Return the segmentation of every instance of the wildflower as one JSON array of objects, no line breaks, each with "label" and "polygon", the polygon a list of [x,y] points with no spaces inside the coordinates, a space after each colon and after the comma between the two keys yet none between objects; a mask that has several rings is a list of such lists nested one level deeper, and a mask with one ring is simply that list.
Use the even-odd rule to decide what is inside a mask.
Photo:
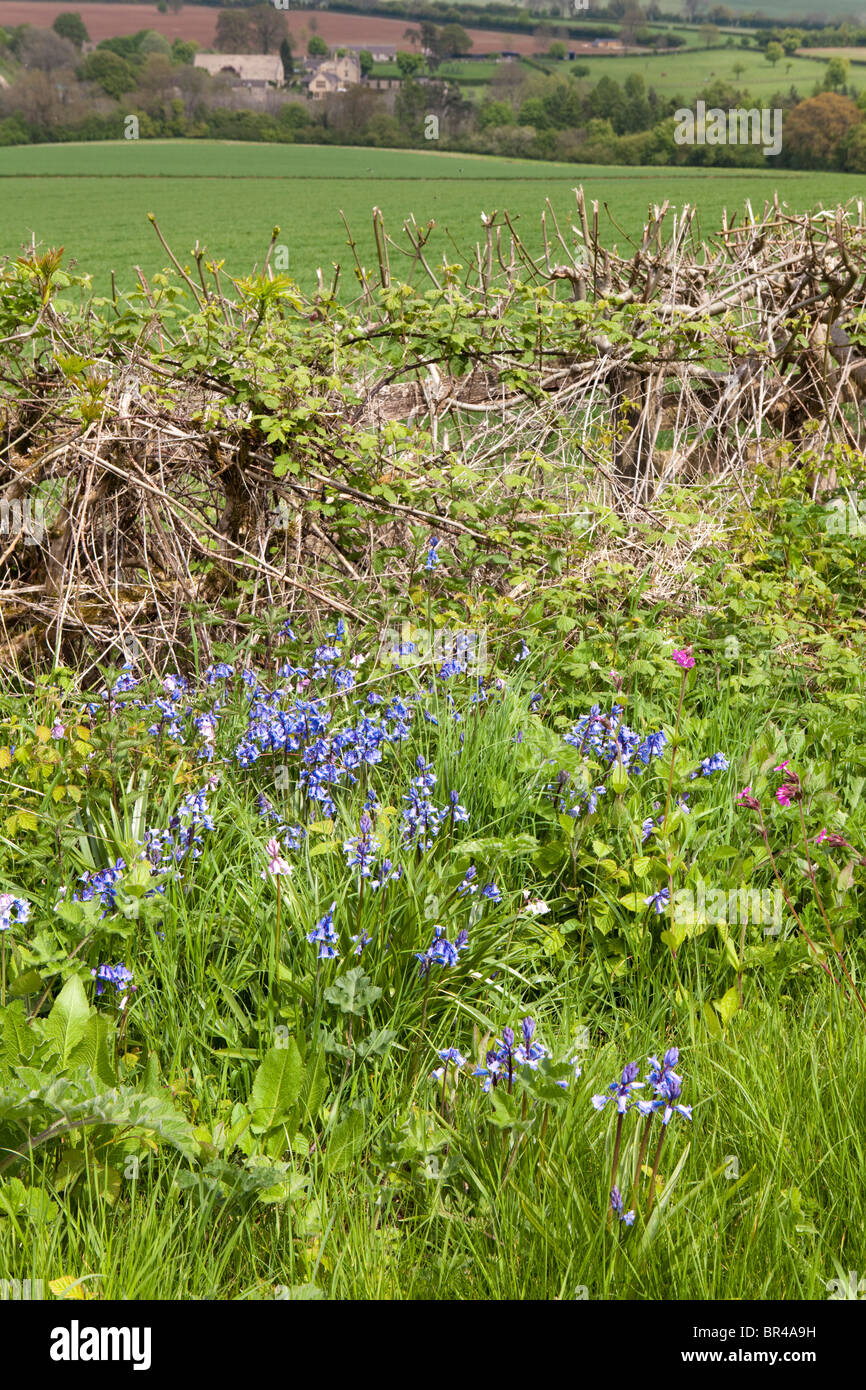
[{"label": "wildflower", "polygon": [[66,727],[59,719],[55,719],[52,725],[51,732],[51,737],[57,740],[65,737]]},{"label": "wildflower", "polygon": [[348,867],[358,867],[361,879],[371,877],[374,855],[381,845],[373,833],[372,819],[365,809],[359,819],[359,836],[347,840],[342,844],[347,856]]},{"label": "wildflower", "polygon": [[514,1059],[518,1064],[528,1066],[532,1071],[537,1069],[539,1061],[548,1055],[546,1047],[538,1041],[533,1043],[532,1039],[535,1032],[535,1021],[530,1017],[526,1017],[521,1022],[522,1043],[514,1051]]},{"label": "wildflower", "polygon": [[650,817],[644,820],[642,826],[642,844],[645,844],[653,832],[655,825],[654,819]]},{"label": "wildflower", "polygon": [[755,798],[749,785],[742,790],[738,795],[737,800],[740,804],[754,810],[760,810],[760,802]]},{"label": "wildflower", "polygon": [[666,884],[655,893],[644,899],[645,905],[653,907],[657,915],[661,915],[665,910],[670,901],[670,889]]},{"label": "wildflower", "polygon": [[531,900],[529,889],[523,889],[524,902],[523,913],[530,916],[538,916],[547,914],[551,910],[548,904],[540,899]]},{"label": "wildflower", "polygon": [[115,967],[108,964],[101,964],[98,968],[92,969],[90,974],[97,979],[96,992],[97,996],[103,994],[106,982],[112,984],[118,993],[118,1005],[122,1010],[126,1005],[129,989],[134,990],[138,987],[133,984],[133,973],[123,963],[118,963]]},{"label": "wildflower", "polygon": [[434,569],[439,563],[439,559],[437,551],[439,543],[438,538],[431,536],[429,542],[429,549],[425,565],[425,569],[429,571]]},{"label": "wildflower", "polygon": [[629,1101],[634,1099],[631,1094],[634,1089],[642,1089],[645,1083],[637,1081],[639,1067],[635,1061],[626,1065],[622,1072],[620,1081],[611,1082],[607,1090],[612,1094],[596,1094],[591,1099],[591,1103],[596,1110],[602,1110],[609,1100],[616,1099],[618,1114],[624,1114],[629,1105]]},{"label": "wildflower", "polygon": [[633,1225],[636,1213],[632,1210],[626,1214],[624,1211],[624,1205],[622,1196],[619,1187],[615,1185],[611,1190],[610,1199],[612,1211],[619,1217],[619,1220],[629,1226]]},{"label": "wildflower", "polygon": [[476,891],[477,886],[473,881],[477,875],[477,869],[474,865],[470,865],[466,872],[464,879],[456,890],[459,895],[467,894],[471,895]]},{"label": "wildflower", "polygon": [[521,639],[521,650],[514,656],[513,661],[518,662],[524,660],[530,655],[530,650],[525,641],[526,640]]},{"label": "wildflower", "polygon": [[260,876],[264,879],[269,874],[275,877],[292,873],[292,868],[281,855],[281,848],[279,840],[274,837],[267,842],[266,849],[269,859],[267,870],[263,870]]},{"label": "wildflower", "polygon": [[690,645],[682,649],[672,651],[672,659],[684,670],[690,669],[695,666],[695,662],[692,652],[692,646]]},{"label": "wildflower", "polygon": [[643,767],[647,765],[652,757],[660,757],[667,741],[664,731],[657,731],[648,735],[635,751],[635,755]]},{"label": "wildflower", "polygon": [[444,936],[445,928],[437,924],[434,928],[433,941],[424,953],[415,953],[415,957],[421,962],[419,973],[423,976],[428,973],[431,965],[435,963],[444,966],[453,966],[458,964],[460,952],[468,947],[468,932],[464,930],[460,932],[453,944]]},{"label": "wildflower", "polygon": [[717,752],[701,761],[699,769],[694,771],[690,774],[692,781],[699,776],[706,777],[717,771],[723,771],[728,769],[730,765],[728,760],[721,752]]},{"label": "wildflower", "polygon": [[397,880],[401,878],[403,871],[402,866],[394,867],[391,860],[386,857],[381,862],[381,864],[377,871],[377,877],[372,878],[370,882],[371,888],[375,890],[385,886],[390,880]]},{"label": "wildflower", "polygon": [[692,1120],[692,1106],[679,1104],[679,1098],[681,1094],[681,1081],[676,1075],[669,1073],[663,1085],[659,1091],[659,1096],[664,1102],[664,1112],[662,1118],[662,1124],[666,1127],[675,1111],[688,1121]]},{"label": "wildflower", "polygon": [[500,903],[502,900],[502,895],[495,882],[490,882],[481,891],[481,896],[495,903]]},{"label": "wildflower", "polygon": [[227,663],[222,662],[208,667],[204,673],[205,682],[209,685],[213,685],[219,679],[226,679],[230,677],[234,674],[234,670],[232,666]]},{"label": "wildflower", "polygon": [[825,842],[832,847],[842,847],[853,848],[850,844],[842,835],[835,833],[828,833],[824,827],[816,838],[815,843],[820,844]]},{"label": "wildflower", "polygon": [[330,959],[338,957],[337,945],[338,938],[334,928],[334,914],[337,902],[333,902],[329,910],[325,915],[307,935],[308,942],[319,945],[318,959]]},{"label": "wildflower", "polygon": [[440,1050],[438,1054],[441,1060],[447,1064],[452,1063],[458,1068],[466,1065],[466,1060],[459,1051],[458,1049],[452,1047],[442,1050]]},{"label": "wildflower", "polygon": [[459,803],[459,793],[453,790],[449,795],[450,808],[449,813],[452,823],[451,825],[468,821],[469,814],[466,808]]},{"label": "wildflower", "polygon": [[649,1056],[648,1062],[651,1069],[646,1078],[658,1092],[667,1082],[669,1078],[673,1078],[679,1084],[682,1079],[672,1070],[678,1064],[679,1054],[679,1048],[673,1047],[666,1051],[661,1064],[655,1056]]},{"label": "wildflower", "polygon": [[802,787],[798,775],[789,768],[788,762],[785,761],[773,770],[784,772],[783,782],[776,792],[776,799],[782,807],[787,808],[794,801],[802,801]]},{"label": "wildflower", "polygon": [[11,914],[15,911],[14,921],[19,924],[23,924],[28,920],[30,913],[30,904],[25,900],[16,897],[11,894],[5,893],[0,895],[0,933],[11,929],[13,919]]},{"label": "wildflower", "polygon": [[355,943],[354,947],[353,954],[360,956],[365,946],[369,943],[371,939],[368,933],[364,930],[359,934],[351,937],[352,942]]}]

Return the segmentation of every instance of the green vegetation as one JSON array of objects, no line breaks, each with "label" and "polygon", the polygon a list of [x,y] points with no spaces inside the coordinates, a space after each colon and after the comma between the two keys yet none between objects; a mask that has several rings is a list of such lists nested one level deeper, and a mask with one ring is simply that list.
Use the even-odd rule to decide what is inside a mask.
[{"label": "green vegetation", "polygon": [[[622,367],[681,342],[704,383],[723,349],[709,313],[678,330],[653,301],[624,298],[620,282],[581,300],[553,297],[528,263],[500,314],[505,272],[469,288],[454,264],[439,286],[372,283],[352,307],[302,297],[287,278],[248,278],[227,298],[174,276],[97,313],[77,307],[81,286],[46,255],[2,272],[4,483],[27,446],[51,530],[145,549],[118,553],[119,590],[101,595],[82,551],[88,634],[139,588],[135,634],[121,626],[95,668],[78,644],[77,599],[35,645],[25,603],[34,551],[19,544],[10,576],[18,585],[0,695],[0,1247],[4,1277],[84,1282],[91,1298],[671,1298],[821,1298],[866,1261],[863,931],[866,879],[864,562],[863,455],[821,432],[861,426],[846,397],[784,440],[771,413],[754,421],[745,399],[730,434],[753,460],[732,479],[673,480],[638,510],[597,490],[617,465],[616,395],[601,414],[539,388],[557,362],[605,364],[596,339],[604,330]],[[415,377],[419,359],[449,372],[498,360],[522,411],[503,428],[458,406],[463,454],[441,444],[430,419],[368,428],[356,418],[368,382]],[[243,459],[241,485],[287,503],[285,529],[262,544],[260,577],[229,568],[253,515],[228,517],[205,484],[232,489],[233,457]],[[601,1102],[630,1062],[661,1111],[618,1120]],[[726,361],[785,380],[722,302]],[[166,540],[183,544],[178,673],[150,602],[178,603]],[[301,570],[269,564],[303,532],[327,547]],[[821,222],[776,225],[811,257],[824,253]],[[726,906],[690,919],[678,906],[704,880]],[[780,918],[728,914],[752,893],[776,895]],[[93,483],[73,519],[55,489],[79,484],[78,465]],[[443,662],[442,635],[470,624],[476,641]],[[735,245],[712,290],[737,290],[741,249]],[[832,461],[834,478],[815,499],[806,470]],[[863,264],[862,226],[846,223],[846,254]],[[664,1056],[683,1083],[652,1081],[652,1057]],[[114,422],[122,409],[129,461],[119,471]],[[633,1225],[609,1210],[615,1180]],[[128,520],[109,535],[103,519],[117,505]],[[35,425],[30,402],[38,380],[46,403]],[[761,294],[773,293],[773,259],[765,257]],[[175,526],[160,508],[177,486]],[[165,441],[193,440],[186,459]]]},{"label": "green vegetation", "polygon": [[[198,238],[225,259],[229,273],[240,274],[265,254],[259,228],[280,224],[292,275],[309,287],[317,270],[345,257],[346,233],[338,212],[342,209],[353,228],[365,226],[375,203],[396,226],[412,211],[420,224],[435,218],[437,254],[448,254],[452,236],[461,247],[476,240],[481,212],[508,206],[535,249],[539,247],[538,215],[547,196],[565,226],[573,216],[575,184],[583,184],[588,198],[600,201],[602,226],[607,226],[603,203],[628,236],[637,236],[649,202],[699,203],[706,224],[716,223],[723,207],[734,210],[748,197],[757,209],[778,190],[798,210],[859,194],[861,184],[855,176],[734,171],[607,169],[434,153],[160,141],[119,143],[0,149],[0,253],[14,256],[33,233],[42,245],[63,245],[79,265],[91,268],[97,293],[108,293],[112,269],[122,284],[131,282],[131,264],[139,264],[148,276],[165,267],[165,257],[145,218],[154,211],[174,246],[188,250]],[[624,241],[610,225],[606,241]]]}]

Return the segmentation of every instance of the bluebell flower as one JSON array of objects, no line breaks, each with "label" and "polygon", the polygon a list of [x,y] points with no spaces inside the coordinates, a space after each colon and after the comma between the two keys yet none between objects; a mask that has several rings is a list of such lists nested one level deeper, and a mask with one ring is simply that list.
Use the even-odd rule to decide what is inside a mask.
[{"label": "bluebell flower", "polygon": [[619,1114],[624,1114],[629,1106],[630,1101],[636,1100],[632,1095],[633,1090],[643,1088],[644,1083],[637,1080],[639,1069],[637,1062],[633,1062],[626,1065],[622,1072],[620,1081],[611,1082],[608,1088],[609,1094],[598,1094],[593,1096],[590,1101],[595,1109],[602,1110],[610,1100],[616,1100],[616,1106]]},{"label": "bluebell flower", "polygon": [[636,1213],[633,1210],[625,1214],[623,1199],[619,1188],[616,1185],[612,1188],[610,1196],[611,1208],[616,1215],[618,1215],[620,1221],[629,1226],[633,1225]]},{"label": "bluebell flower", "polygon": [[365,930],[360,933],[351,937],[352,942],[355,943],[353,951],[353,954],[360,956],[365,946],[370,942],[371,938]]},{"label": "bluebell flower", "polygon": [[530,650],[525,641],[526,640],[521,639],[521,649],[516,654],[513,659],[516,662],[522,661],[530,655]]},{"label": "bluebell flower", "polygon": [[208,685],[213,685],[219,679],[226,679],[234,675],[234,666],[224,662],[209,666],[204,673],[204,679]]},{"label": "bluebell flower", "polygon": [[90,974],[97,979],[96,992],[97,996],[103,994],[106,982],[113,985],[119,995],[118,1004],[121,1009],[125,1007],[129,991],[138,988],[133,983],[133,972],[121,963],[116,965],[102,964],[97,968],[92,969]]},{"label": "bluebell flower", "polygon": [[666,884],[655,893],[645,898],[644,901],[647,906],[652,906],[657,915],[661,915],[665,910],[670,901],[670,889]]},{"label": "bluebell flower", "polygon": [[662,1116],[662,1122],[666,1127],[675,1111],[688,1121],[692,1120],[692,1106],[678,1103],[681,1093],[681,1083],[675,1075],[669,1074],[663,1086],[659,1092],[659,1099],[664,1102],[664,1112]]},{"label": "bluebell flower", "polygon": [[727,770],[730,765],[728,760],[720,751],[714,754],[701,760],[699,769],[694,771],[690,775],[692,780],[700,776],[708,776],[715,772],[720,771]]},{"label": "bluebell flower", "polygon": [[467,809],[459,803],[459,795],[457,791],[452,791],[449,795],[449,813],[452,824],[463,823],[469,821],[469,814]]},{"label": "bluebell flower", "polygon": [[500,891],[495,883],[491,882],[486,885],[481,891],[481,896],[495,903],[502,902],[502,896]]},{"label": "bluebell flower", "polygon": [[459,895],[475,893],[477,886],[473,881],[477,875],[477,869],[474,865],[470,865],[466,872],[463,880],[456,890]]},{"label": "bluebell flower", "polygon": [[466,1065],[466,1060],[456,1048],[451,1047],[443,1050],[440,1050],[438,1054],[441,1060],[447,1064],[452,1063],[458,1068]]},{"label": "bluebell flower", "polygon": [[433,569],[440,563],[437,550],[440,541],[435,537],[431,536],[429,542],[429,549],[425,565],[425,569],[429,571]]},{"label": "bluebell flower", "polygon": [[337,902],[333,902],[329,910],[325,915],[307,935],[308,942],[319,945],[318,959],[329,959],[336,958],[339,954],[336,948],[338,944],[338,937],[334,928],[334,914]]},{"label": "bluebell flower", "polygon": [[373,833],[372,820],[365,809],[360,815],[358,836],[344,841],[343,846],[349,867],[358,867],[361,879],[371,877],[374,857],[380,846],[380,842]]},{"label": "bluebell flower", "polygon": [[376,890],[384,886],[390,881],[395,880],[399,880],[402,876],[403,871],[402,866],[394,867],[390,859],[386,857],[381,862],[381,864],[376,872],[376,876],[371,879],[370,883],[371,889]]},{"label": "bluebell flower", "polygon": [[433,941],[424,953],[415,953],[416,958],[421,962],[419,973],[423,976],[429,972],[431,964],[438,964],[444,967],[450,967],[458,964],[460,952],[468,947],[468,933],[464,930],[460,932],[454,943],[449,942],[445,935],[445,928],[437,924],[434,928]]},{"label": "bluebell flower", "polygon": [[9,893],[2,893],[0,897],[0,932],[10,931],[13,921],[18,924],[26,923],[30,914],[30,903]]}]

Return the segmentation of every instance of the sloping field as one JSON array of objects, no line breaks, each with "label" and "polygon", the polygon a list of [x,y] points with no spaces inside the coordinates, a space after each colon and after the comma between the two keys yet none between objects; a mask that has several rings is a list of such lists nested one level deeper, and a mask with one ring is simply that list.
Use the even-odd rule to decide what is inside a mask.
[{"label": "sloping field", "polygon": [[443,254],[467,264],[482,230],[481,213],[508,210],[533,251],[541,251],[540,217],[548,196],[566,236],[575,215],[574,187],[581,183],[589,200],[597,199],[606,242],[627,244],[606,216],[604,204],[627,236],[638,236],[649,205],[668,199],[676,206],[697,204],[705,230],[717,228],[723,206],[733,213],[749,198],[757,212],[775,191],[796,210],[854,197],[863,187],[856,175],[580,166],[430,152],[286,146],[205,141],[111,142],[0,149],[0,255],[15,255],[32,236],[44,246],[65,246],[66,255],[93,272],[97,291],[108,291],[112,269],[121,288],[133,284],[136,263],[149,276],[167,264],[165,255],[146,217],[151,211],[182,261],[198,239],[211,255],[224,259],[228,273],[241,276],[262,260],[273,224],[281,226],[280,242],[288,248],[289,273],[308,289],[314,285],[317,266],[328,276],[334,260],[344,266],[343,287],[354,284],[341,209],[345,214],[367,266],[375,259],[369,220],[374,204],[382,208],[388,229],[399,241],[404,220],[413,214],[419,225],[436,220],[430,254],[440,265]]},{"label": "sloping field", "polygon": [[[51,0],[0,0],[0,26],[7,28],[24,23],[50,28],[58,15],[74,8],[79,12],[93,41],[134,33],[142,29],[153,29],[171,39],[178,37],[195,41],[204,48],[214,44],[218,9],[201,6],[186,6],[177,14],[160,14],[156,6],[147,4],[55,3]],[[356,44],[368,41],[393,44],[408,50],[412,46],[404,37],[408,22],[310,10],[294,10],[286,12],[291,33],[300,41],[311,37],[310,20],[315,20],[315,32],[329,44]],[[503,48],[529,54],[545,49],[550,40],[538,41],[529,35],[469,28],[474,53],[500,52]]]}]

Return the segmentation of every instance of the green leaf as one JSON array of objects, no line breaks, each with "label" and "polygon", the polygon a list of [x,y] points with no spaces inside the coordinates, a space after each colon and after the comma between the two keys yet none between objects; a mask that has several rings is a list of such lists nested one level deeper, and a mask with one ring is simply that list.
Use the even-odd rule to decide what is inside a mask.
[{"label": "green leaf", "polygon": [[381,987],[372,985],[370,977],[365,974],[361,967],[356,967],[340,977],[324,991],[324,996],[327,1002],[338,1007],[343,1014],[363,1015],[367,1006],[377,1001],[382,993]]},{"label": "green leaf", "polygon": [[337,1172],[345,1168],[360,1151],[363,1144],[364,1124],[363,1114],[358,1110],[354,1110],[336,1126],[329,1140],[326,1151],[326,1161],[330,1172]]},{"label": "green leaf", "polygon": [[718,1011],[724,1027],[730,1020],[740,1009],[739,994],[736,986],[732,986],[720,1000],[714,1001],[714,1006]]},{"label": "green leaf", "polygon": [[287,1118],[300,1093],[303,1079],[303,1064],[295,1039],[290,1039],[287,1047],[272,1047],[265,1056],[255,1076],[250,1099],[250,1106],[254,1127],[265,1131]]},{"label": "green leaf", "polygon": [[73,975],[67,981],[57,998],[45,1023],[45,1036],[55,1043],[60,1055],[61,1062],[65,1066],[72,1051],[84,1035],[90,1016],[90,1010],[82,983],[78,975]]}]

